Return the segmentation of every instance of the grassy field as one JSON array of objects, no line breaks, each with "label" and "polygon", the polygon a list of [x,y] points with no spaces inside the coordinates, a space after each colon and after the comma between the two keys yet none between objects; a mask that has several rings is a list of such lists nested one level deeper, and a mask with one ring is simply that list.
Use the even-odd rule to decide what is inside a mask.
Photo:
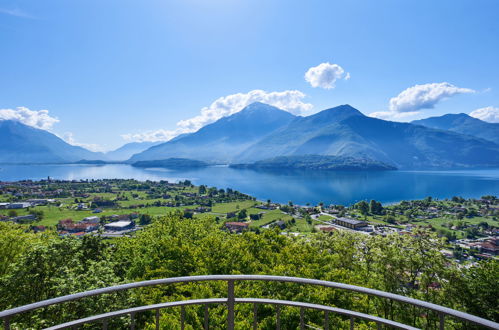
[{"label": "grassy field", "polygon": [[255,201],[247,200],[243,201],[234,202],[226,203],[221,203],[215,204],[212,208],[212,212],[217,213],[221,213],[238,212],[243,209],[248,209],[252,207],[257,204]]},{"label": "grassy field", "polygon": [[284,220],[282,221],[290,220],[293,218],[279,210],[275,210],[263,211],[259,209],[253,208],[252,208],[248,210],[249,214],[253,214],[262,212],[266,212],[262,217],[260,220],[252,220],[250,224],[250,227],[257,228],[277,220]]},{"label": "grassy field", "polygon": [[[109,216],[115,214],[121,215],[122,214],[128,214],[132,213],[147,214],[153,216],[165,215],[172,211],[184,209],[188,207],[152,207],[133,209],[101,209],[104,211],[100,213],[94,213],[90,210],[82,210],[80,211],[63,207],[61,208],[54,206],[39,206],[30,208],[32,210],[43,211],[44,213],[43,219],[32,224],[48,226],[54,226],[61,220],[70,218],[75,221],[79,221],[90,216]],[[22,209],[24,210],[15,210],[19,216],[29,214],[28,210]],[[6,215],[9,210],[1,210],[0,214]],[[193,208],[197,206],[189,206]]]},{"label": "grassy field", "polygon": [[319,216],[318,219],[324,221],[329,221],[334,218],[331,216],[325,215],[323,214]]},{"label": "grassy field", "polygon": [[287,228],[287,231],[294,232],[301,232],[303,233],[312,232],[315,225],[319,224],[323,224],[321,223],[316,221],[312,221],[312,223],[308,224],[305,219],[296,219],[296,221],[294,225],[289,228]]}]

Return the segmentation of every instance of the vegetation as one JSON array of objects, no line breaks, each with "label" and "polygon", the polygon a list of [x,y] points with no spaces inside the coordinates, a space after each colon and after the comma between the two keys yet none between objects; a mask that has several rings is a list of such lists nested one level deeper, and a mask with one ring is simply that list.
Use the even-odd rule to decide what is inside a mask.
[{"label": "vegetation", "polygon": [[287,169],[310,170],[385,170],[395,170],[397,167],[376,160],[365,158],[359,158],[336,156],[308,155],[304,155],[302,156],[282,156],[258,161],[251,164],[237,164],[231,165],[231,167],[238,168],[267,169]]},{"label": "vegetation", "polygon": [[[366,236],[343,232],[331,234],[315,234],[306,238],[290,238],[279,234],[279,230],[267,230],[260,233],[248,232],[239,235],[220,230],[220,225],[211,219],[186,219],[178,212],[156,219],[135,237],[104,240],[96,236],[85,236],[79,239],[69,237],[61,238],[51,232],[35,234],[26,231],[19,225],[0,222],[0,310],[58,296],[121,283],[169,277],[208,274],[268,274],[307,277],[365,286],[408,296],[466,311],[498,321],[499,265],[497,259],[482,263],[470,269],[461,269],[447,259],[439,252],[445,242],[432,233],[422,231],[415,235]],[[177,300],[223,296],[226,289],[222,282],[145,288],[90,298],[67,304],[24,314],[13,320],[15,328],[40,328],[62,321],[131,306]],[[299,285],[255,282],[236,285],[237,296],[300,300],[356,310],[400,321],[420,327],[436,328],[437,316],[400,304],[359,294],[310,286],[305,288]],[[193,329],[202,328],[204,309],[194,306],[186,308],[186,320]],[[178,328],[179,310],[172,308],[161,311],[161,321],[164,329]],[[273,328],[276,314],[270,306],[260,306],[259,323],[263,329]],[[296,328],[299,322],[299,309],[285,308],[282,314],[282,326],[287,329]],[[237,328],[249,328],[252,314],[252,306],[237,305]],[[211,327],[224,328],[224,306],[212,306],[210,310]],[[154,316],[146,313],[138,315],[139,328],[153,329]],[[306,321],[309,326],[320,327],[322,318],[318,313],[306,312]],[[348,328],[348,320],[331,315],[331,323],[337,328]],[[125,327],[128,321],[125,317],[109,325],[115,328]],[[448,324],[450,328],[470,328],[451,318]]]},{"label": "vegetation", "polygon": [[203,161],[181,158],[169,158],[161,160],[139,161],[135,162],[131,166],[140,167],[155,167],[176,168],[187,168],[204,167],[209,165]]}]

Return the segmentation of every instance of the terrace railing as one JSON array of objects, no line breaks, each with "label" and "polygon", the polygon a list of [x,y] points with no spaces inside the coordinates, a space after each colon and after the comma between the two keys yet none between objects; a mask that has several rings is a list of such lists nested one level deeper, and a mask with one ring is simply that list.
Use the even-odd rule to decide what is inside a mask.
[{"label": "terrace railing", "polygon": [[435,312],[439,317],[438,325],[439,329],[445,329],[446,316],[450,316],[480,327],[495,329],[499,329],[498,323],[469,314],[427,302],[399,295],[381,291],[347,284],[311,279],[280,276],[254,275],[212,275],[208,276],[196,276],[161,279],[138,282],[103,288],[64,296],[10,309],[0,312],[0,319],[2,319],[5,330],[11,330],[11,320],[17,315],[30,311],[83,298],[137,288],[178,283],[187,283],[213,281],[223,281],[227,283],[227,298],[198,299],[169,302],[120,310],[71,321],[54,326],[46,329],[74,329],[85,324],[100,322],[103,329],[107,329],[109,320],[119,316],[130,315],[130,329],[134,330],[136,326],[136,317],[137,313],[148,311],[154,311],[156,329],[160,329],[160,309],[175,307],[181,307],[180,319],[181,329],[185,327],[185,306],[192,305],[204,305],[204,328],[209,329],[209,313],[208,306],[212,304],[225,304],[227,308],[227,329],[234,330],[235,320],[235,304],[253,304],[253,329],[258,328],[257,305],[262,304],[276,306],[276,330],[281,328],[281,306],[290,306],[300,308],[300,329],[305,329],[304,311],[310,309],[324,312],[324,329],[329,329],[329,314],[339,314],[349,318],[350,329],[354,329],[356,320],[360,319],[376,323],[379,329],[383,326],[401,329],[416,329],[415,327],[379,317],[355,311],[304,302],[257,298],[237,298],[235,294],[235,282],[244,281],[266,281],[319,286],[350,291],[391,300],[415,306]]}]

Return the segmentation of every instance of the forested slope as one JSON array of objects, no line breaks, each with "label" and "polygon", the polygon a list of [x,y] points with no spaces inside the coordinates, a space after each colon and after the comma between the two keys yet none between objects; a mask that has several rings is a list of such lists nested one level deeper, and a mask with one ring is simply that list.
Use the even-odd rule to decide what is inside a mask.
[{"label": "forested slope", "polygon": [[[87,235],[81,239],[57,237],[54,233],[32,234],[17,225],[0,222],[0,310],[59,296],[122,283],[169,277],[208,274],[268,274],[305,277],[346,283],[369,287],[417,298],[465,311],[497,321],[499,317],[497,310],[499,263],[495,261],[485,262],[472,269],[460,269],[440,253],[444,242],[430,233],[422,232],[415,236],[396,235],[384,237],[374,237],[348,233],[314,234],[306,238],[289,238],[271,229],[258,234],[251,232],[238,235],[219,230],[222,224],[210,219],[199,220],[183,219],[180,214],[171,214],[157,220],[135,237],[106,240]],[[222,297],[226,295],[226,283],[213,283],[153,287],[88,298],[69,304],[26,314],[12,322],[20,328],[40,328],[59,322],[128,307],[184,299]],[[288,284],[251,282],[236,285],[237,296],[298,300],[331,305],[390,318],[420,327],[428,325],[436,327],[437,316],[406,306],[357,294],[317,287]],[[237,305],[236,326],[240,328],[250,328],[252,317],[252,305]],[[195,329],[203,328],[203,307],[186,307],[187,323]],[[162,327],[169,330],[178,327],[179,308],[164,309],[161,314]],[[265,329],[274,328],[275,310],[270,306],[259,306],[259,325]],[[282,312],[282,326],[286,329],[296,328],[299,322],[299,309],[284,308]],[[211,306],[210,321],[213,328],[225,326],[225,306]],[[141,313],[137,315],[139,328],[154,329],[154,314]],[[306,323],[312,326],[321,326],[323,314],[306,311]],[[348,327],[348,320],[331,315],[331,324],[337,328]],[[110,327],[119,329],[129,322],[128,318],[114,319]]]}]

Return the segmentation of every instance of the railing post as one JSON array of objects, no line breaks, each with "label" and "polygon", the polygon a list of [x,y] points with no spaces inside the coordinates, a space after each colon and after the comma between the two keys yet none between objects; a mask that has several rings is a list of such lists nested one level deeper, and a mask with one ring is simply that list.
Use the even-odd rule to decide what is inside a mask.
[{"label": "railing post", "polygon": [[207,330],[209,329],[209,315],[208,304],[205,304],[204,309],[204,329]]},{"label": "railing post", "polygon": [[103,322],[102,330],[103,328],[103,330],[107,330],[108,328],[108,321],[106,318]]},{"label": "railing post", "polygon": [[182,304],[181,309],[181,330],[184,330],[185,326],[185,308]]},{"label": "railing post", "polygon": [[135,329],[135,313],[133,312],[130,313],[131,321],[130,329],[133,330]]},{"label": "railing post", "polygon": [[444,330],[445,322],[445,315],[442,313],[440,313],[439,316],[439,328],[440,330]]},{"label": "railing post", "polygon": [[234,330],[235,323],[234,318],[234,306],[235,302],[234,287],[234,280],[228,280],[228,299],[227,303],[228,309],[228,315],[227,319],[228,327],[229,330]]},{"label": "railing post", "polygon": [[9,317],[5,317],[7,318],[4,318],[4,329],[6,330],[10,330],[10,321]]},{"label": "railing post", "polygon": [[304,307],[300,308],[300,330],[304,330],[305,327],[304,322],[304,308],[302,308]]},{"label": "railing post", "polygon": [[156,309],[155,318],[155,324],[156,330],[159,330],[160,328],[160,309]]},{"label": "railing post", "polygon": [[277,305],[276,308],[276,329],[279,330],[280,330],[280,311],[281,313],[280,309],[281,309],[280,305]]},{"label": "railing post", "polygon": [[257,303],[254,303],[253,308],[253,329],[256,330],[257,330],[258,321],[257,316],[257,307],[258,307]]},{"label": "railing post", "polygon": [[327,311],[325,311],[324,327],[324,330],[329,330],[329,312]]},{"label": "railing post", "polygon": [[354,330],[354,318],[352,315],[350,318],[350,330]]}]

